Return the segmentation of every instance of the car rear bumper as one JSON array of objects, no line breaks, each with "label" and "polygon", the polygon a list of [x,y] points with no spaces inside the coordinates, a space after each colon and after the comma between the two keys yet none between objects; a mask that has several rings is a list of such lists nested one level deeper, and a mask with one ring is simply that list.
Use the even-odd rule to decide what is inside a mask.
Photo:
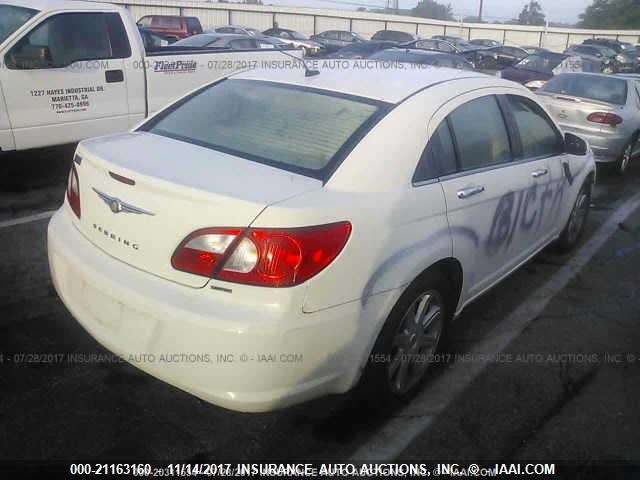
[{"label": "car rear bumper", "polygon": [[393,292],[376,296],[364,306],[359,300],[310,314],[302,312],[302,303],[248,304],[227,292],[183,286],[138,270],[106,254],[91,244],[71,222],[69,210],[66,205],[51,218],[48,230],[48,251],[51,274],[55,288],[65,305],[84,328],[104,346],[143,371],[219,406],[240,411],[268,411],[304,401],[325,394],[345,392],[353,385],[368,354],[374,329],[370,328],[372,316],[390,301]]},{"label": "car rear bumper", "polygon": [[626,134],[599,132],[584,132],[586,130],[574,128],[561,124],[561,128],[566,132],[569,132],[579,136],[588,142],[593,152],[596,162],[605,163],[615,162],[618,159],[629,139]]},{"label": "car rear bumper", "polygon": [[620,61],[617,65],[617,71],[621,73],[633,73],[637,71],[639,66],[635,63],[620,63]]}]

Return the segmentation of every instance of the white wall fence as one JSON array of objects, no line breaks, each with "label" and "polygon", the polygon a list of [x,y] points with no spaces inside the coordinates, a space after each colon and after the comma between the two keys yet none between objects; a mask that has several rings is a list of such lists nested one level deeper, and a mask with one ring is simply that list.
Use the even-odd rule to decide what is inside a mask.
[{"label": "white wall fence", "polygon": [[436,35],[454,35],[469,39],[478,38],[488,38],[497,40],[506,44],[527,46],[532,45],[540,46],[557,51],[562,51],[571,44],[580,43],[587,38],[604,37],[640,44],[640,30],[596,30],[514,25],[463,23],[436,20],[417,17],[383,14],[345,10],[333,10],[314,8],[250,5],[231,3],[217,3],[165,0],[107,0],[127,7],[136,21],[144,15],[159,14],[195,16],[199,18],[204,28],[218,25],[231,24],[249,26],[264,30],[277,23],[280,27],[294,29],[305,35],[309,35],[332,29],[353,31],[368,37],[377,31],[383,29],[407,31],[425,37]]}]

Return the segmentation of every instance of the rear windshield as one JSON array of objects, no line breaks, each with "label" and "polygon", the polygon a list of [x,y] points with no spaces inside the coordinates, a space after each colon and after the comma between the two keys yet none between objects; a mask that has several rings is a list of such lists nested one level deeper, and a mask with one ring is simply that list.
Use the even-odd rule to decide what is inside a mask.
[{"label": "rear windshield", "polygon": [[296,86],[250,80],[230,79],[204,88],[143,125],[141,130],[195,144],[319,179],[326,179],[353,146],[387,111],[389,104],[363,98]]},{"label": "rear windshield", "polygon": [[542,87],[541,91],[551,93],[562,94],[614,104],[622,105],[626,104],[627,94],[627,83],[625,80],[606,76],[564,74],[553,78]]},{"label": "rear windshield", "polygon": [[202,47],[207,46],[214,42],[218,41],[221,37],[214,35],[198,34],[179,40],[172,45],[177,46],[181,46]]},{"label": "rear windshield", "polygon": [[37,13],[37,10],[9,5],[0,5],[0,43],[1,43]]}]

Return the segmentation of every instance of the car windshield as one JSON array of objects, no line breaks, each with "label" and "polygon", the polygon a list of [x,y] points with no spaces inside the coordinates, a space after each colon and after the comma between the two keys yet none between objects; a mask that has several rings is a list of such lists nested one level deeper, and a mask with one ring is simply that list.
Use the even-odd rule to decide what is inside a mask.
[{"label": "car windshield", "polygon": [[143,125],[140,130],[176,139],[316,178],[325,178],[335,163],[339,162],[348,151],[348,147],[358,135],[363,135],[388,108],[388,103],[321,90],[267,82],[237,79],[229,79],[204,88]]},{"label": "car windshield", "polygon": [[564,58],[562,55],[550,55],[530,54],[515,65],[516,68],[551,74],[553,73],[553,69],[557,67],[561,63]]},{"label": "car windshield", "polygon": [[541,90],[543,92],[561,94],[584,98],[609,103],[621,105],[626,104],[627,92],[627,84],[626,80],[611,77],[595,75],[562,74],[547,82]]},{"label": "car windshield", "polygon": [[247,33],[252,36],[262,36],[263,34],[258,30],[254,28],[246,28]]},{"label": "car windshield", "polygon": [[616,52],[610,48],[605,46],[595,45],[592,46],[597,50],[603,55],[609,57],[614,57],[616,54]]},{"label": "car windshield", "polygon": [[39,12],[37,10],[9,5],[0,5],[0,43],[4,42],[8,37],[23,25],[31,18]]},{"label": "car windshield", "polygon": [[291,38],[297,40],[306,40],[306,37],[303,35],[295,31],[292,31],[288,32]]}]

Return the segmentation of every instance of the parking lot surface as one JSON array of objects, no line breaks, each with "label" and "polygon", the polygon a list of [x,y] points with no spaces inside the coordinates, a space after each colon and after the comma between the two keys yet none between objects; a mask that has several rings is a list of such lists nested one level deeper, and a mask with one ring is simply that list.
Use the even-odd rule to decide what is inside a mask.
[{"label": "parking lot surface", "polygon": [[[632,208],[586,259],[557,291],[547,289],[551,280],[576,258],[545,251],[466,310],[453,326],[445,355],[434,366],[420,398],[394,414],[379,417],[353,406],[344,398],[329,398],[268,414],[242,414],[215,407],[153,378],[110,354],[85,332],[62,305],[51,284],[46,253],[47,218],[14,222],[58,207],[62,200],[73,146],[2,157],[0,190],[0,249],[2,253],[0,307],[0,411],[3,417],[0,433],[0,460],[144,459],[148,460],[237,462],[381,460],[416,461],[552,461],[569,464],[640,464],[640,415],[635,403],[640,394],[640,282],[640,210]],[[640,165],[635,164],[623,179],[606,170],[601,170],[583,246],[640,191]],[[520,325],[509,334],[510,319],[530,303],[533,292],[544,300],[531,318],[519,314]],[[497,332],[510,340],[501,349],[482,353],[481,347],[494,339]],[[444,398],[424,396],[433,385],[449,385]]]}]

